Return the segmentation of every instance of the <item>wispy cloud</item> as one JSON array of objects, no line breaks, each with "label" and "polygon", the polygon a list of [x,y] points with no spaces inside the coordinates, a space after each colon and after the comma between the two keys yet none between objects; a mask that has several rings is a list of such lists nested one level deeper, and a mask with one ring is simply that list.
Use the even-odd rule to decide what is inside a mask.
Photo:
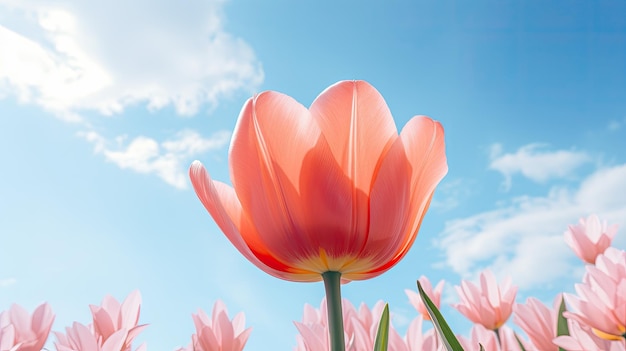
[{"label": "wispy cloud", "polygon": [[0,279],[0,287],[7,287],[16,284],[17,280],[14,278],[7,278],[5,279]]},{"label": "wispy cloud", "polygon": [[445,211],[453,209],[457,207],[471,195],[471,190],[470,181],[459,178],[451,180],[446,179],[437,187],[437,191],[431,203],[431,207]]},{"label": "wispy cloud", "polygon": [[[546,196],[533,197],[525,196],[516,198],[500,208],[447,222],[440,240],[436,243],[446,254],[446,264],[464,277],[471,277],[483,269],[489,267],[501,276],[511,275],[515,283],[522,288],[531,288],[546,284],[562,276],[564,272],[573,272],[569,262],[573,255],[563,241],[563,233],[569,224],[577,222],[578,218],[596,213],[611,223],[618,223],[623,228],[626,223],[626,204],[623,200],[623,194],[626,194],[626,164],[600,169],[582,181],[576,189],[553,187]],[[623,233],[618,233],[617,246],[626,244]]]},{"label": "wispy cloud", "polygon": [[613,132],[618,130],[622,128],[626,123],[626,118],[624,118],[620,120],[612,120],[608,122],[607,128],[608,130]]},{"label": "wispy cloud", "polygon": [[510,189],[512,182],[512,176],[518,173],[536,182],[542,183],[555,178],[562,178],[570,176],[573,171],[584,164],[591,161],[591,157],[585,152],[562,150],[551,151],[545,150],[548,145],[537,143],[533,143],[520,148],[514,153],[503,153],[503,148],[501,144],[492,144],[490,151],[490,161],[489,168],[500,172],[505,178],[503,185],[506,191]]},{"label": "wispy cloud", "polygon": [[172,104],[179,115],[194,115],[203,104],[213,107],[220,98],[240,89],[252,90],[263,81],[263,71],[252,49],[247,43],[225,31],[223,27],[223,0],[194,0],[185,2],[184,6],[169,2],[137,1],[71,1],[0,0],[0,8],[4,13],[0,27],[0,63],[0,97],[13,96],[23,103],[36,104],[68,121],[81,121],[80,110],[95,110],[105,115],[120,113],[129,104],[146,103],[149,109],[159,109]]},{"label": "wispy cloud", "polygon": [[198,133],[192,130],[185,130],[177,134],[175,138],[160,143],[154,139],[140,135],[126,144],[124,135],[115,139],[115,146],[111,146],[113,143],[94,131],[82,132],[78,134],[94,145],[94,152],[103,155],[107,161],[111,162],[123,169],[128,169],[140,173],[156,175],[169,184],[180,189],[185,189],[188,185],[186,173],[187,166],[195,156],[211,150],[219,149],[228,143],[230,135],[229,131],[220,131],[205,139]]}]

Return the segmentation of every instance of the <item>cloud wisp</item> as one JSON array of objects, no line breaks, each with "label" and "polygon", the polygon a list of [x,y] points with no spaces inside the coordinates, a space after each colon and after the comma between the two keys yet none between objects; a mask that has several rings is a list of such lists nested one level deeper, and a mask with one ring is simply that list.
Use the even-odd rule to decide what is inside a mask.
[{"label": "cloud wisp", "polygon": [[0,9],[5,13],[0,30],[0,42],[4,43],[0,55],[0,98],[13,97],[22,103],[35,104],[65,120],[76,122],[82,121],[80,111],[93,110],[105,115],[121,113],[125,107],[134,104],[146,104],[149,109],[158,109],[172,105],[179,115],[193,115],[204,105],[214,108],[219,99],[238,90],[253,90],[263,81],[263,71],[251,47],[244,41],[227,32],[223,27],[222,0],[191,0],[180,6],[173,3],[142,0],[129,2],[117,0],[103,2],[70,0],[71,1],[0,0]]},{"label": "cloud wisp", "polygon": [[[577,222],[579,218],[595,213],[610,223],[616,223],[623,229],[626,224],[626,204],[623,200],[623,196],[626,192],[626,164],[598,169],[582,181],[577,188],[571,189],[553,186],[546,195],[537,197],[523,196],[515,198],[500,208],[447,222],[440,239],[435,244],[446,253],[446,264],[463,277],[472,277],[485,268],[490,268],[500,276],[511,275],[514,282],[524,289],[537,288],[563,276],[564,272],[572,272],[571,264],[573,256],[563,239],[563,234],[569,224]],[[615,246],[626,245],[624,233],[618,232],[615,242]]]},{"label": "cloud wisp", "polygon": [[0,279],[0,288],[7,287],[16,284],[17,280],[14,278],[7,278],[5,279]]},{"label": "cloud wisp", "polygon": [[79,133],[79,136],[90,142],[94,145],[94,153],[103,155],[107,161],[111,162],[123,169],[128,169],[138,173],[156,175],[167,183],[179,189],[186,189],[188,185],[187,168],[194,157],[206,152],[224,147],[229,141],[231,133],[227,131],[218,131],[208,138],[204,138],[196,132],[191,130],[185,130],[178,133],[175,138],[160,143],[154,139],[143,136],[139,136],[125,144],[126,137],[116,137],[116,147],[111,147],[112,142],[93,131]]},{"label": "cloud wisp", "polygon": [[490,160],[489,169],[495,170],[501,173],[505,177],[503,188],[507,191],[511,188],[513,175],[518,173],[535,182],[544,183],[550,179],[563,178],[570,176],[574,170],[591,161],[591,157],[587,153],[583,152],[564,150],[548,151],[545,144],[533,143],[520,148],[514,153],[503,153],[502,144],[492,144],[490,151]]}]

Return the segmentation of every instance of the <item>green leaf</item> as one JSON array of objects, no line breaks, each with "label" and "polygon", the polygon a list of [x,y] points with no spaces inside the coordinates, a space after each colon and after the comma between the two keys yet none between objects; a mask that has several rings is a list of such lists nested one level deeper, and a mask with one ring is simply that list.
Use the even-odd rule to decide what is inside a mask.
[{"label": "green leaf", "polygon": [[456,337],[435,305],[427,295],[424,291],[419,281],[417,281],[417,285],[419,293],[424,303],[434,325],[437,331],[442,338],[447,351],[463,351],[463,349]]},{"label": "green leaf", "polygon": [[524,346],[519,337],[517,334],[518,333],[514,333],[515,338],[519,346],[521,351],[526,351],[526,348],[525,350]]},{"label": "green leaf", "polygon": [[479,351],[485,351],[485,350],[482,344],[479,343],[480,348]]},{"label": "green leaf", "polygon": [[389,334],[389,308],[387,303],[385,306],[380,320],[376,338],[374,347],[374,351],[387,351],[388,346]]},{"label": "green leaf", "polygon": [[[557,336],[562,336],[562,335],[566,336],[570,335],[567,320],[563,315],[563,312],[567,311],[566,310],[566,306],[565,301],[563,297],[563,295],[561,295],[561,303],[559,309],[557,321]],[[565,351],[565,349],[559,347],[559,351]]]}]

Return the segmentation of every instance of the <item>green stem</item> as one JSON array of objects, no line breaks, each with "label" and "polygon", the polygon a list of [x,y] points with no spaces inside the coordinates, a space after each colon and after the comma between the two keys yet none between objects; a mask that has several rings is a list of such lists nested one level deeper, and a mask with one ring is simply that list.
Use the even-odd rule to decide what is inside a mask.
[{"label": "green stem", "polygon": [[497,341],[500,346],[502,345],[501,341],[500,336],[499,328],[496,328],[494,331],[496,335]]},{"label": "green stem", "polygon": [[329,271],[322,274],[325,287],[327,304],[328,320],[329,332],[331,347],[331,351],[345,351],[344,331],[342,314],[341,287],[340,272],[333,271]]}]

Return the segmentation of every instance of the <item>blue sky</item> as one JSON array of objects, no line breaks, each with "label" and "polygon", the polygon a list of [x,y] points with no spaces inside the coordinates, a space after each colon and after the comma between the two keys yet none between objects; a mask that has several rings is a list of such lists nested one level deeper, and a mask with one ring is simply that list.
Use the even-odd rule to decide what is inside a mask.
[{"label": "blue sky", "polygon": [[152,350],[170,350],[188,343],[194,330],[191,316],[199,307],[209,311],[217,298],[225,301],[232,315],[243,310],[253,331],[246,350],[265,350],[270,342],[277,349],[292,349],[297,331],[291,321],[300,320],[304,303],[318,305],[323,295],[323,284],[300,284],[273,279],[245,260],[224,237],[191,190],[186,169],[195,158],[202,161],[216,179],[228,182],[227,145],[241,106],[255,91],[281,90],[308,106],[324,88],[342,79],[366,79],[383,94],[400,129],[413,115],[426,114],[442,122],[445,128],[449,172],[438,189],[415,244],[404,260],[381,277],[344,286],[344,297],[372,306],[379,298],[389,302],[401,332],[416,314],[404,293],[421,274],[448,281],[442,310],[458,332],[466,332],[470,324],[448,305],[457,299],[452,287],[489,266],[500,279],[509,274],[520,288],[518,302],[532,295],[549,302],[558,291],[572,291],[584,268],[562,240],[566,226],[593,212],[621,227],[613,246],[626,249],[626,21],[623,1],[449,1],[331,2],[187,1],[184,5],[144,0],[127,2],[0,0],[0,158],[2,165],[0,188],[0,311],[17,302],[30,310],[48,300],[57,316],[54,331],[76,322],[89,323],[89,304],[99,304],[106,293],[121,299],[136,288],[143,294],[141,321],[151,325],[139,338]]}]

